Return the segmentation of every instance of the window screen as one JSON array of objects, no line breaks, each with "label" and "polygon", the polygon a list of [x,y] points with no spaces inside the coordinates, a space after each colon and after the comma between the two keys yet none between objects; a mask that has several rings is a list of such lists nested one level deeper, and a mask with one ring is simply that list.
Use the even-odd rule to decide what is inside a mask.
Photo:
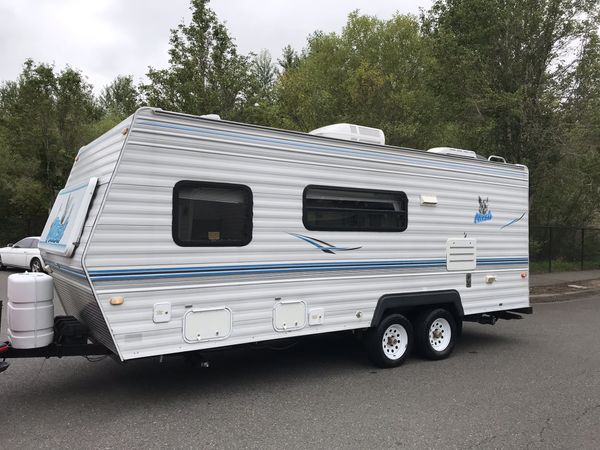
[{"label": "window screen", "polygon": [[252,191],[246,186],[241,185],[188,181],[181,181],[175,185],[173,193],[173,239],[179,246],[241,246],[246,245],[252,240]]},{"label": "window screen", "polygon": [[309,186],[304,190],[303,205],[303,221],[306,228],[310,230],[337,231],[374,231],[401,232],[407,228],[407,195],[403,192],[355,189],[319,186]]}]

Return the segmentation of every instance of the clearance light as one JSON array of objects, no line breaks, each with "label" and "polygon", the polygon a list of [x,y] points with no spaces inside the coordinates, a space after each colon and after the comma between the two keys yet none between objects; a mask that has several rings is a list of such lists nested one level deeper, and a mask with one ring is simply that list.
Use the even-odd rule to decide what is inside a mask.
[{"label": "clearance light", "polygon": [[124,303],[124,298],[120,296],[116,297],[114,297],[110,298],[110,304],[113,305],[120,305]]},{"label": "clearance light", "polygon": [[523,278],[523,279],[527,277],[528,275],[528,273],[526,272],[521,272],[521,278]]}]

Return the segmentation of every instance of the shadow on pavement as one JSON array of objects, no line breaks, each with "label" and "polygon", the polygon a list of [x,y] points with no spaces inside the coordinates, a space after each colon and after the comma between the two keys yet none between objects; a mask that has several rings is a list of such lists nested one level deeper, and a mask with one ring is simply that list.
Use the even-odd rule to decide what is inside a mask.
[{"label": "shadow on pavement", "polygon": [[[172,401],[193,397],[195,401],[208,401],[218,395],[227,395],[250,390],[268,393],[276,390],[287,389],[294,390],[313,385],[317,390],[323,379],[343,381],[358,377],[371,377],[385,370],[373,367],[367,358],[360,342],[349,333],[340,333],[327,336],[317,336],[305,338],[292,347],[280,350],[247,347],[231,350],[206,353],[211,363],[211,368],[190,367],[181,356],[168,357],[162,364],[155,358],[133,361],[120,364],[108,358],[96,363],[89,363],[80,359],[47,360],[39,373],[48,372],[48,377],[42,375],[40,381],[26,380],[10,393],[11,401],[43,403],[59,396],[67,403],[112,401],[124,405],[133,402]],[[519,346],[519,340],[481,330],[466,329],[457,344],[454,359],[465,353],[494,352],[501,347]],[[395,369],[399,375],[412,376],[443,362],[432,363],[413,357],[401,368]],[[448,361],[452,363],[453,356]]]}]

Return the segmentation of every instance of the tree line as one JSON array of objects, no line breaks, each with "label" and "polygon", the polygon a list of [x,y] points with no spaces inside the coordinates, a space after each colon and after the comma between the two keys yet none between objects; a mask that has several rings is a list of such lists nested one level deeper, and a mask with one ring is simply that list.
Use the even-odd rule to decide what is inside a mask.
[{"label": "tree line", "polygon": [[436,0],[431,8],[417,16],[397,14],[385,19],[351,12],[341,33],[313,32],[300,52],[287,45],[275,60],[268,52],[241,54],[227,28],[210,8],[208,0],[191,0],[191,20],[171,30],[168,66],[162,69],[149,67],[144,83],[135,83],[132,76],[119,75],[96,96],[83,73],[72,66],[59,70],[51,64],[26,60],[18,79],[0,84],[0,218],[0,240],[19,238],[23,233],[38,233],[54,197],[64,184],[78,149],[144,105],[194,114],[216,113],[226,119],[303,131],[340,121],[382,128],[390,145],[425,149],[442,145],[470,149],[485,156],[502,155],[510,162],[528,165],[531,178],[531,223],[585,225],[597,223],[599,207],[596,202],[600,178],[600,6],[596,0]]}]

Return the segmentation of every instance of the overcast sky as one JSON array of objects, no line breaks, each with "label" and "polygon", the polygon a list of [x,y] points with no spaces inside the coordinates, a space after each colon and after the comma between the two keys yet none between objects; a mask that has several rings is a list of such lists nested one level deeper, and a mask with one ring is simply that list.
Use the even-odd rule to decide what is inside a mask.
[{"label": "overcast sky", "polygon": [[[189,0],[51,0],[0,0],[0,81],[12,80],[17,77],[26,58],[32,58],[38,62],[54,63],[59,70],[69,65],[82,71],[97,92],[119,74],[132,75],[136,81],[142,80],[148,66],[159,68],[167,66],[169,31],[182,21],[189,22]],[[363,13],[389,19],[395,12],[418,14],[420,8],[430,8],[433,0],[214,0],[209,4],[221,21],[225,22],[241,53],[269,49],[275,60],[287,43],[299,50],[305,46],[306,37],[315,30],[339,32],[345,23],[349,12],[358,9]]]}]

